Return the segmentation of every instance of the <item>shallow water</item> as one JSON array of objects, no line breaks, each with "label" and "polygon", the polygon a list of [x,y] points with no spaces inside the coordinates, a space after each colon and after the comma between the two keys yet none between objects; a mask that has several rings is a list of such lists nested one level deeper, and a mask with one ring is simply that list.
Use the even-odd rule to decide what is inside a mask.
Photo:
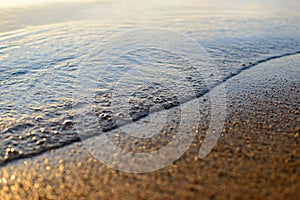
[{"label": "shallow water", "polygon": [[[288,1],[283,5],[277,1],[268,3],[230,1],[226,3],[175,0],[177,1],[141,1],[137,2],[125,1],[97,1],[82,3],[61,3],[14,8],[0,7],[0,110],[1,114],[0,123],[0,164],[18,158],[34,154],[79,140],[73,121],[73,93],[78,89],[77,80],[79,73],[97,70],[106,73],[103,80],[96,80],[95,97],[96,112],[104,131],[116,127],[113,115],[119,106],[118,101],[111,101],[112,85],[118,83],[122,86],[118,76],[126,71],[126,65],[143,66],[142,71],[133,80],[142,80],[130,94],[119,95],[114,99],[131,98],[131,110],[125,110],[122,114],[131,116],[134,121],[148,115],[153,106],[168,108],[179,105],[177,96],[184,93],[186,83],[195,89],[195,97],[199,97],[211,87],[202,80],[201,72],[209,68],[219,69],[220,76],[209,76],[215,82],[221,82],[247,67],[270,58],[300,51],[300,16],[297,12],[299,5],[298,1]],[[115,34],[147,27],[165,28],[185,35],[197,41],[207,52],[210,62],[197,71],[184,59],[167,51],[152,48],[123,53],[118,60],[114,60],[113,67],[101,66],[101,60],[94,51],[96,47],[105,46],[106,42]],[[167,65],[168,73],[158,73],[155,69]],[[124,82],[130,85],[130,77]],[[123,89],[118,89],[115,93],[119,94]],[[144,68],[145,63],[149,64],[148,68]],[[87,59],[87,55],[94,56]],[[176,74],[180,70],[183,74]],[[110,56],[104,59],[111,60]],[[160,82],[156,79],[161,76]]]}]

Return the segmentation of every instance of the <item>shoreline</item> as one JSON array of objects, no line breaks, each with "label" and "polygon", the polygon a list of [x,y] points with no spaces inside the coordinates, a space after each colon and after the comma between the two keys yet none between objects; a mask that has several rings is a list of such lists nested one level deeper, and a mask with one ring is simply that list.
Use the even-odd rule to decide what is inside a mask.
[{"label": "shoreline", "polygon": [[13,198],[18,197],[22,199],[28,197],[46,199],[90,199],[94,198],[115,199],[223,199],[295,199],[299,196],[300,176],[299,168],[300,164],[299,109],[300,99],[299,95],[300,81],[299,55],[291,55],[255,65],[220,84],[226,84],[227,97],[227,114],[225,126],[217,144],[205,159],[198,159],[198,151],[206,129],[205,125],[209,120],[209,103],[204,100],[209,93],[198,99],[203,117],[199,126],[200,132],[190,147],[181,158],[169,166],[154,172],[143,174],[130,174],[111,169],[98,162],[87,152],[80,142],[74,143],[61,148],[51,150],[31,158],[27,158],[10,162],[0,167],[0,199]]},{"label": "shoreline", "polygon": [[[275,55],[267,58],[262,59],[252,63],[244,64],[240,65],[243,66],[239,69],[226,76],[220,81],[213,85],[209,87],[211,89],[203,91],[203,93],[198,97],[196,98],[200,98],[211,92],[211,90],[215,89],[218,85],[225,84],[227,83],[225,82],[237,76],[244,71],[256,66],[260,64],[267,63],[267,62],[286,57],[295,55],[300,54],[300,50],[295,52],[290,52],[279,55]],[[38,156],[54,149],[63,148],[72,144],[77,143],[81,143],[81,138],[77,139],[76,138],[64,144],[59,146],[55,146],[52,148],[48,148],[44,149],[39,152],[35,152],[31,154],[22,155],[20,156],[16,156],[16,158],[10,159],[8,161],[2,162],[0,158],[0,168],[5,166],[10,163],[16,161],[20,159],[24,159],[33,157]],[[186,104],[195,100],[196,99],[189,99],[185,102],[182,104]],[[107,132],[113,131],[117,128],[112,127],[112,128],[104,132]],[[163,111],[159,110],[157,111],[149,114],[152,114],[161,112]],[[141,117],[137,121],[141,120],[145,117]],[[92,134],[91,138],[95,136],[93,135]],[[175,107],[171,107],[173,108],[177,107],[176,105]]]}]

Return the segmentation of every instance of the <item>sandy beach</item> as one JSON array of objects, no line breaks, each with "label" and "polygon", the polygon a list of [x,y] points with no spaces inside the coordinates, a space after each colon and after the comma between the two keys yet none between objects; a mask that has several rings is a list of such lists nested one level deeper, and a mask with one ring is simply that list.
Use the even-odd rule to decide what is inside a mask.
[{"label": "sandy beach", "polygon": [[227,114],[225,126],[217,144],[205,159],[198,159],[198,152],[205,135],[206,126],[209,119],[209,107],[208,94],[196,100],[200,105],[200,109],[203,114],[196,138],[191,146],[180,159],[169,166],[155,172],[140,174],[134,174],[117,171],[107,167],[92,157],[80,142],[75,143],[61,148],[55,149],[34,157],[14,161],[0,167],[0,199],[141,199],[283,199],[296,200],[300,195],[299,189],[300,185],[300,139],[299,135],[300,127],[299,109],[300,101],[300,70],[299,65],[300,59],[299,55],[283,57],[259,64],[238,74],[225,82],[227,97]]}]

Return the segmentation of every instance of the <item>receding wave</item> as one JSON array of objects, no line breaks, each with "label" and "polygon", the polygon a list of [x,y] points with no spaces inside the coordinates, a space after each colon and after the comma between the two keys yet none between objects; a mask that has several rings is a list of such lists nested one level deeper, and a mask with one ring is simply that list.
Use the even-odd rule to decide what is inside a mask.
[{"label": "receding wave", "polygon": [[[0,109],[1,114],[0,127],[0,148],[1,152],[0,159],[0,166],[15,159],[23,158],[41,153],[50,149],[57,148],[80,140],[73,122],[73,102],[72,97],[76,82],[78,70],[82,67],[85,55],[90,52],[94,45],[105,41],[113,33],[125,30],[129,27],[121,27],[108,30],[106,26],[96,25],[90,22],[75,24],[62,24],[39,27],[0,34],[1,43],[0,50]],[[205,48],[212,59],[211,65],[215,67],[222,73],[217,78],[212,74],[210,78],[215,79],[215,83],[211,85],[205,85],[201,77],[201,73],[188,65],[185,61],[178,58],[166,55],[166,52],[148,49],[146,53],[141,51],[130,56],[142,57],[150,53],[156,56],[157,61],[166,63],[175,69],[182,67],[185,72],[185,77],[174,79],[172,84],[182,85],[185,80],[195,88],[196,97],[201,97],[217,85],[222,83],[245,70],[264,62],[282,57],[300,53],[299,48],[299,40],[293,36],[289,37],[283,36],[279,38],[246,38],[232,42],[217,38],[202,39],[195,36],[197,41]],[[135,122],[154,112],[160,112],[160,109],[152,111],[149,109],[153,102],[158,103],[165,109],[169,109],[179,105],[176,94],[184,91],[168,91],[162,85],[156,84],[156,79],[151,81],[133,94],[131,115]],[[99,84],[95,91],[95,103],[98,107],[95,112],[104,131],[108,131],[117,127],[110,110],[112,106],[110,96],[111,92],[107,86]],[[98,57],[88,63],[84,63],[85,68],[96,64]],[[114,81],[111,76],[109,81]]]}]

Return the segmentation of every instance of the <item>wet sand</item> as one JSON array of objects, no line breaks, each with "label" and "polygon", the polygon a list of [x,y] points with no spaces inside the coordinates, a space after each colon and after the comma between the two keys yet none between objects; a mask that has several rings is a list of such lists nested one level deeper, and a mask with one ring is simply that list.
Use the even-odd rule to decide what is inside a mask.
[{"label": "wet sand", "polygon": [[269,61],[253,67],[226,81],[227,101],[227,113],[226,122],[221,136],[217,144],[205,159],[198,159],[198,152],[202,142],[209,118],[209,98],[208,94],[198,99],[203,116],[199,125],[199,130],[193,143],[181,158],[169,166],[154,172],[142,174],[133,174],[121,172],[107,167],[96,160],[87,152],[80,142],[44,153],[36,157],[19,160],[7,164],[0,169],[0,199],[158,199],[296,199],[300,196],[299,190],[300,186],[300,120],[299,116],[300,94],[300,55],[295,55]]}]

